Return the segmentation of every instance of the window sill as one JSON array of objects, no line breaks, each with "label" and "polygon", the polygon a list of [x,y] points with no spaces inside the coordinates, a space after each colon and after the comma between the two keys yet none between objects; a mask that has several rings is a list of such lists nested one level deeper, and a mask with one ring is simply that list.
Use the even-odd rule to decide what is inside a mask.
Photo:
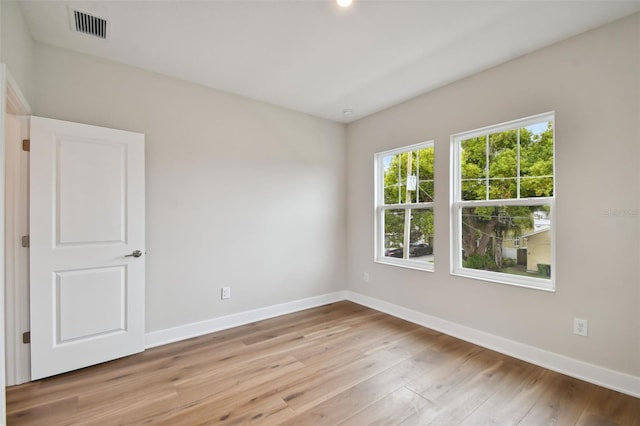
[{"label": "window sill", "polygon": [[550,292],[555,292],[555,277],[552,276],[550,280],[495,272],[477,270],[466,268],[459,268],[451,271],[450,274],[456,276],[500,284]]},{"label": "window sill", "polygon": [[409,259],[400,259],[384,257],[379,257],[374,260],[377,263],[389,265],[399,267],[429,272],[434,272],[434,264],[417,261]]}]

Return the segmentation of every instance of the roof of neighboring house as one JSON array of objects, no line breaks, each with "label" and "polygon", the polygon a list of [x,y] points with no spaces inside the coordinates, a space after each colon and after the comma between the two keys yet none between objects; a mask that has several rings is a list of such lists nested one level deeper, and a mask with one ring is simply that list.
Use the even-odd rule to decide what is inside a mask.
[{"label": "roof of neighboring house", "polygon": [[522,235],[522,238],[526,238],[540,234],[544,232],[546,232],[550,231],[550,227],[545,227],[533,232],[532,232],[528,234]]}]

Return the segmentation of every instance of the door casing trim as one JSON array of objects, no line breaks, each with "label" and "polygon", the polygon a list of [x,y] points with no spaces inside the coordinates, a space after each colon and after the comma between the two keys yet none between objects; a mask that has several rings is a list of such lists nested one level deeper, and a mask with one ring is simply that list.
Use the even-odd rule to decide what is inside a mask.
[{"label": "door casing trim", "polygon": [[[5,171],[12,174],[6,178],[10,188],[3,188],[3,196],[5,204],[5,293],[7,297],[5,301],[5,329],[6,387],[30,381],[30,346],[22,343],[22,333],[29,330],[29,312],[28,249],[22,248],[20,242],[21,234],[28,232],[28,208],[21,212],[17,200],[28,200],[28,159],[24,162],[22,155],[28,158],[26,153],[20,153],[19,167],[6,168],[9,158],[5,155]],[[14,78],[10,74],[6,67],[6,106],[5,113],[17,116],[21,123],[21,139],[29,139],[29,121],[32,110]],[[5,154],[11,154],[13,148],[8,146],[9,141],[5,141]]]}]

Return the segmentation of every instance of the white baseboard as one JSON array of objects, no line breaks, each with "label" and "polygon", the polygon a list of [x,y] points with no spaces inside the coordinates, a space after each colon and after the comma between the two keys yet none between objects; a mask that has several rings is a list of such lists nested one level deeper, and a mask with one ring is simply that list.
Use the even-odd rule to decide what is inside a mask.
[{"label": "white baseboard", "polygon": [[636,397],[640,397],[640,377],[634,376],[591,364],[491,334],[445,320],[351,291],[347,291],[346,299],[351,301],[414,323],[510,356],[563,374]]},{"label": "white baseboard", "polygon": [[150,348],[187,339],[194,337],[243,325],[299,311],[345,300],[346,300],[346,291],[340,291],[334,293],[298,300],[221,317],[162,330],[147,333],[145,337],[145,348]]}]

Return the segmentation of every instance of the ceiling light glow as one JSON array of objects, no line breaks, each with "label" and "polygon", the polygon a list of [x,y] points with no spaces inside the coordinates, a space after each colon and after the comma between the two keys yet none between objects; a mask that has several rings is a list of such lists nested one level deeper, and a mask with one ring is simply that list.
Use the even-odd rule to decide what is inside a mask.
[{"label": "ceiling light glow", "polygon": [[352,4],[352,0],[336,0],[337,4],[342,7],[347,7],[351,5]]}]

